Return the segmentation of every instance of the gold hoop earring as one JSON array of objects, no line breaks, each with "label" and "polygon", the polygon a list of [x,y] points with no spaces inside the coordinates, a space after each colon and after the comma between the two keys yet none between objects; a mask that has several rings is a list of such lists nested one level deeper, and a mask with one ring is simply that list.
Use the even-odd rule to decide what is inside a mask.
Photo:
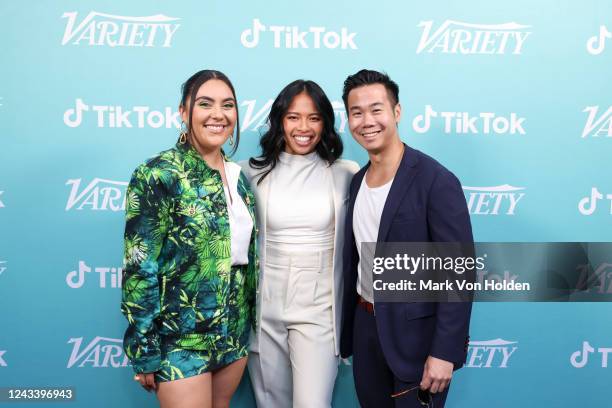
[{"label": "gold hoop earring", "polygon": [[183,122],[181,122],[181,127],[180,132],[179,143],[181,144],[185,144],[187,141],[187,127],[185,123]]}]

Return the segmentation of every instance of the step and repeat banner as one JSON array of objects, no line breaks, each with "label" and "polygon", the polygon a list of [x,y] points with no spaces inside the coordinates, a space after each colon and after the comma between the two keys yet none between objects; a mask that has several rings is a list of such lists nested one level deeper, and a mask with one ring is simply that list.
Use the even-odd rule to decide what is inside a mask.
[{"label": "step and repeat banner", "polygon": [[[120,310],[125,191],[132,170],[147,158],[173,145],[178,137],[180,85],[193,73],[203,68],[220,69],[232,79],[238,95],[242,137],[235,161],[259,154],[258,143],[273,99],[286,84],[300,77],[320,83],[334,104],[337,127],[346,146],[344,157],[365,164],[368,156],[351,138],[340,94],[345,77],[363,68],[385,71],[399,84],[403,116],[399,131],[404,142],[429,154],[453,171],[462,182],[477,242],[612,241],[612,4],[608,1],[450,1],[257,2],[63,1],[24,3],[6,1],[1,4],[0,138],[0,387],[74,387],[75,401],[58,405],[86,407],[154,407],[158,402],[137,385],[121,347],[126,322]],[[476,303],[466,366],[455,374],[448,407],[611,407],[609,387],[612,376],[612,306],[608,303],[522,303]],[[334,395],[334,407],[357,407],[350,361],[342,361]],[[231,406],[243,408],[255,406],[246,374]],[[612,262],[597,266],[601,290],[612,292]],[[487,278],[513,278],[510,270]]]}]

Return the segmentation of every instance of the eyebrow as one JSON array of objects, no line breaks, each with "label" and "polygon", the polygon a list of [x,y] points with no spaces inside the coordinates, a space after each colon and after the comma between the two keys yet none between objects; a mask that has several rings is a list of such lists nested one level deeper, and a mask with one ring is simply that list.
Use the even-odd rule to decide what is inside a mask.
[{"label": "eyebrow", "polygon": [[[214,99],[210,97],[206,96],[200,96],[195,99],[195,101],[204,100],[214,102]],[[230,101],[235,102],[235,100],[233,97],[230,97],[223,99],[222,102],[226,102]]]},{"label": "eyebrow", "polygon": [[[309,113],[306,115],[310,116],[317,115],[315,116],[320,116],[322,115],[318,112],[312,112],[314,113]],[[292,114],[299,115],[299,112],[289,111],[287,111],[285,115],[286,115]]]}]

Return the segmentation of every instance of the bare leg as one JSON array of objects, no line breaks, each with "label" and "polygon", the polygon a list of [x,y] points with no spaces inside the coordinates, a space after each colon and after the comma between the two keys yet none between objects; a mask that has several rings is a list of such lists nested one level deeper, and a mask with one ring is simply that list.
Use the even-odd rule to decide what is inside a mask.
[{"label": "bare leg", "polygon": [[212,382],[213,408],[229,408],[231,399],[241,380],[247,361],[247,357],[245,357],[215,371],[212,375]]},{"label": "bare leg", "polygon": [[212,408],[212,373],[205,373],[200,375],[172,381],[158,383],[158,389],[157,394],[160,404],[160,408]]}]

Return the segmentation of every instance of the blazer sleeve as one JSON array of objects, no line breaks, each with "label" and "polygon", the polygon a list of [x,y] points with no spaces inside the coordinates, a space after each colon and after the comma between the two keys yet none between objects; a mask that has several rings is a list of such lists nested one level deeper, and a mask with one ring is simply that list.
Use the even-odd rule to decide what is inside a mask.
[{"label": "blazer sleeve", "polygon": [[156,326],[156,321],[160,313],[160,294],[158,277],[159,269],[158,259],[169,224],[169,198],[162,192],[160,183],[156,176],[156,171],[142,165],[135,171],[127,188],[126,213],[126,223],[124,239],[124,261],[121,310],[128,320],[128,327],[124,336],[124,349],[136,373],[151,373],[159,370],[161,364],[159,335]]},{"label": "blazer sleeve", "polygon": [[[443,170],[435,178],[429,195],[428,222],[431,241],[436,242],[450,242],[473,243],[472,230],[467,206],[460,183],[456,176],[447,170]],[[463,364],[466,356],[472,302],[439,302],[438,306],[436,327],[430,355],[434,357],[459,364]]]}]

